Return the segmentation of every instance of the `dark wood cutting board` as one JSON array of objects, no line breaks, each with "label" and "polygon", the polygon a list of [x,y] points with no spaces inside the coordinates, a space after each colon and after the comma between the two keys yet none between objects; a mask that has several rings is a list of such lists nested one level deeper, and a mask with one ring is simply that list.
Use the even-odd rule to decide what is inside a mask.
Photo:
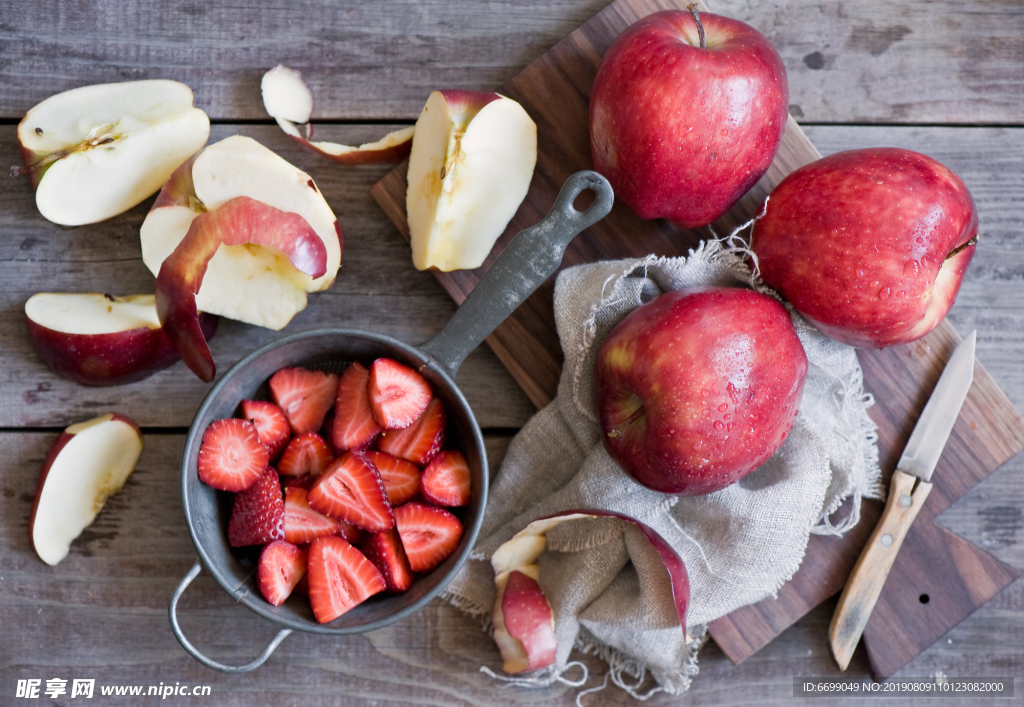
[{"label": "dark wood cutting board", "polygon": [[[934,488],[905,542],[864,636],[875,677],[888,677],[1013,581],[1019,572],[934,523],[942,511],[1024,447],[1024,421],[981,366],[977,364],[974,384],[933,479]],[[521,103],[538,124],[538,163],[528,196],[481,269],[436,274],[441,285],[460,304],[516,233],[542,219],[565,179],[574,171],[592,167],[588,133],[588,104],[591,85],[603,52],[623,29],[643,16],[664,9],[685,9],[686,0],[617,0],[497,90]],[[861,524],[841,538],[812,536],[800,571],[774,597],[736,611],[712,623],[709,631],[726,654],[738,664],[820,603],[840,590],[882,510],[879,502],[863,502]],[[911,345],[860,353],[866,387],[877,400],[870,413],[879,426],[879,446],[886,483],[915,422],[959,335],[945,322],[926,338]],[[547,404],[555,394],[563,360],[552,314],[553,276],[487,340],[490,346],[538,408]],[[562,267],[599,260],[642,256],[651,253],[666,256],[684,255],[712,230],[685,231],[662,221],[641,221],[624,205],[618,202],[610,215],[569,244]],[[751,218],[775,184],[796,168],[821,156],[791,117],[778,154],[767,175],[728,213],[713,224],[713,232],[722,235]],[[371,188],[372,195],[408,240],[405,206],[406,164],[402,164]]]}]

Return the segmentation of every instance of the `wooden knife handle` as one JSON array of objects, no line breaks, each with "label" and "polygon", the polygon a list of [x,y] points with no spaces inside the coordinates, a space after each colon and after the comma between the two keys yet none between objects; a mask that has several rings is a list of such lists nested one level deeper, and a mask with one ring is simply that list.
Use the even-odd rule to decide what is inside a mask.
[{"label": "wooden knife handle", "polygon": [[868,621],[901,545],[913,521],[924,504],[933,485],[897,469],[893,474],[887,503],[879,522],[851,572],[830,625],[829,636],[832,651],[841,670],[845,670]]}]

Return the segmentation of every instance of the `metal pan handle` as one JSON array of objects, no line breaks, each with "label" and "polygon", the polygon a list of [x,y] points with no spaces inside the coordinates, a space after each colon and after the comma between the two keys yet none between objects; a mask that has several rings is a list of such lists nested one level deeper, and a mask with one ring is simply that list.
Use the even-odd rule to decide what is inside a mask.
[{"label": "metal pan handle", "polygon": [[186,638],[179,624],[177,614],[177,604],[184,591],[200,572],[202,568],[201,562],[197,560],[195,564],[179,584],[172,596],[169,607],[169,614],[171,626],[175,636],[184,649],[194,658],[207,667],[226,673],[244,673],[254,670],[263,664],[286,637],[292,633],[292,629],[281,629],[273,639],[256,659],[249,663],[241,666],[229,666],[213,660],[202,653]]},{"label": "metal pan handle", "polygon": [[[566,246],[577,234],[598,221],[610,212],[614,199],[613,189],[605,178],[594,171],[579,171],[567,179],[549,213],[537,224],[520,232],[509,244],[442,330],[419,348],[426,355],[435,359],[452,379],[464,359],[532,294],[559,266]],[[586,189],[594,192],[596,199],[589,208],[581,212],[573,208],[573,201]]]}]

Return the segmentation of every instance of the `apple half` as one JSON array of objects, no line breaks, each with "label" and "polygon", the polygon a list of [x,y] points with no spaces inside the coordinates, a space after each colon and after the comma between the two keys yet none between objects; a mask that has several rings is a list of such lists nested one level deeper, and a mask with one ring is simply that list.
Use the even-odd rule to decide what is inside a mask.
[{"label": "apple half", "polygon": [[[314,131],[310,121],[314,103],[312,93],[299,71],[279,65],[265,73],[261,83],[261,91],[266,111],[279,125],[285,133],[309,149],[331,160],[348,165],[399,162],[409,154],[414,131],[413,126],[389,133],[377,141],[357,146],[350,146],[324,141],[309,141]],[[301,134],[296,124],[303,124],[306,135]]]},{"label": "apple half", "polygon": [[481,93],[459,90],[444,90],[431,93],[416,123],[409,163],[406,203],[414,266],[421,270],[431,269],[445,272],[480,267],[525,198],[533,175],[537,157],[537,126],[519,103],[496,93]]},{"label": "apple half", "polygon": [[59,225],[72,226],[98,222],[128,210],[156,192],[180,164],[205,145],[211,128],[206,114],[194,106],[191,88],[172,80],[146,80],[86,86],[54,95],[30,109],[18,126],[17,133],[24,169],[11,171],[28,173],[36,190],[36,202],[42,216]]},{"label": "apple half", "polygon": [[47,564],[56,565],[67,556],[71,543],[91,524],[109,496],[119,492],[134,469],[143,448],[142,435],[138,425],[128,417],[117,413],[108,413],[87,421],[71,425],[63,431],[45,459],[38,483],[28,525],[29,540],[37,555]]}]

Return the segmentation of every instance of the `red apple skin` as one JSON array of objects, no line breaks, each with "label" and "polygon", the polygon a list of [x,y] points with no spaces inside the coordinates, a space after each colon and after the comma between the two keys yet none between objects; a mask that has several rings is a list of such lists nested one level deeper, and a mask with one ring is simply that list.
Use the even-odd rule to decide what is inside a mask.
[{"label": "red apple skin", "polygon": [[694,16],[684,11],[662,11],[635,22],[615,40],[601,61],[590,98],[590,140],[595,169],[609,179],[616,193],[642,219],[666,218],[688,229],[709,224],[725,212],[759,180],[773,161],[788,118],[789,93],[785,68],[777,52],[763,35],[745,23],[708,13],[700,13],[706,36],[706,49],[701,49]]},{"label": "red apple skin", "polygon": [[595,388],[603,443],[611,458],[643,486],[660,492],[691,496],[712,493],[734,483],[766,461],[785,440],[798,410],[808,367],[806,356],[786,309],[772,298],[746,289],[709,287],[667,292],[633,311],[609,333],[598,352],[595,365]]},{"label": "red apple skin", "polygon": [[754,224],[752,243],[762,278],[825,334],[854,347],[881,348],[918,340],[939,324],[953,305],[966,269],[973,256],[978,228],[978,215],[968,188],[952,171],[925,155],[897,148],[872,148],[837,153],[802,167],[785,178],[771,194],[764,216]]},{"label": "red apple skin", "polygon": [[557,644],[554,632],[554,620],[551,608],[537,581],[518,570],[514,570],[509,575],[502,601],[502,612],[506,629],[510,636],[520,641],[526,653],[528,662],[528,670],[536,670],[554,664],[556,657]]}]

